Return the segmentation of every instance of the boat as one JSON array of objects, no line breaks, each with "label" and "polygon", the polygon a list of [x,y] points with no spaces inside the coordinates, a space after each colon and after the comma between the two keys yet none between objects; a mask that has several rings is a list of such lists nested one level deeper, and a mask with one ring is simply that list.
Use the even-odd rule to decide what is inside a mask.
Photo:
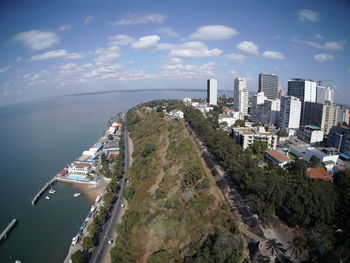
[{"label": "boat", "polygon": [[93,213],[96,209],[97,208],[93,205],[90,210],[90,213]]},{"label": "boat", "polygon": [[50,198],[49,196],[45,196],[45,197],[48,201]]},{"label": "boat", "polygon": [[77,244],[77,243],[79,239],[79,236],[75,236],[75,238],[74,236],[71,243],[73,247],[74,246]]},{"label": "boat", "polygon": [[54,194],[56,191],[55,190],[51,188],[49,191],[50,194]]},{"label": "boat", "polygon": [[98,195],[95,200],[95,203],[97,203],[102,199],[102,195]]},{"label": "boat", "polygon": [[85,222],[81,225],[81,229],[84,229],[87,225],[87,223]]},{"label": "boat", "polygon": [[74,193],[74,195],[72,196],[77,197],[81,195],[81,193],[80,193]]}]

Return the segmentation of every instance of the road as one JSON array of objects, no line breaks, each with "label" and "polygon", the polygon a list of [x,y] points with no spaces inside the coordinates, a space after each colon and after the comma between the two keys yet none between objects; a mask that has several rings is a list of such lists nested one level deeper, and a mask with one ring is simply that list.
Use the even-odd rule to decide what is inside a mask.
[{"label": "road", "polygon": [[[110,240],[115,230],[114,226],[115,226],[121,211],[121,206],[123,198],[123,194],[125,185],[125,178],[123,177],[120,181],[120,185],[121,187],[117,201],[114,206],[111,216],[104,226],[103,231],[100,236],[100,241],[98,246],[94,250],[90,262],[95,263],[100,262],[104,257],[106,253],[109,253],[111,247],[108,243],[108,240]],[[125,125],[124,134],[125,151],[124,166],[124,174],[126,174],[130,166],[129,154],[128,135],[128,131]]]}]

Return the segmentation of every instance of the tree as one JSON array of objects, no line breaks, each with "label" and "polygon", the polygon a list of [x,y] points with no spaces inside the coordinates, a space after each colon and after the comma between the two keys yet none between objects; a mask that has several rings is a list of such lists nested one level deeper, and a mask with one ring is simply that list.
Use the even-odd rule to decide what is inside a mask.
[{"label": "tree", "polygon": [[94,247],[93,241],[91,237],[87,236],[86,236],[83,238],[82,245],[83,248],[88,250]]},{"label": "tree", "polygon": [[311,167],[316,168],[316,167],[320,167],[322,163],[321,161],[317,156],[313,155],[312,156],[309,161],[311,166]]},{"label": "tree", "polygon": [[292,241],[288,242],[289,244],[288,248],[286,249],[291,251],[291,258],[293,258],[299,261],[300,260],[302,259],[302,256],[304,252],[307,248],[307,241],[303,236],[299,235],[298,235],[294,237]]},{"label": "tree", "polygon": [[262,154],[268,147],[268,146],[267,142],[259,141],[255,141],[250,147],[252,150],[254,154]]},{"label": "tree", "polygon": [[240,126],[241,127],[245,127],[245,121],[243,120],[236,120],[234,125],[235,127]]},{"label": "tree", "polygon": [[142,152],[141,151],[141,156],[145,158],[151,154],[156,150],[156,145],[147,143],[144,148]]},{"label": "tree", "polygon": [[84,262],[84,258],[82,253],[81,250],[78,250],[76,251],[72,254],[71,259],[73,263],[82,263]]},{"label": "tree", "polygon": [[283,137],[288,137],[289,134],[288,133],[284,128],[283,130],[279,130],[277,133],[278,136]]}]

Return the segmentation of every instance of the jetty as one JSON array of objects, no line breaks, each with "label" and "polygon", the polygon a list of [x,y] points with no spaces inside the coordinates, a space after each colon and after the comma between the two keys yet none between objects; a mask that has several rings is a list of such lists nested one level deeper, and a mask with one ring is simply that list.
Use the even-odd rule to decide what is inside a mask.
[{"label": "jetty", "polygon": [[9,231],[13,230],[12,229],[15,225],[17,221],[16,219],[13,219],[9,224],[0,235],[0,242],[4,239],[5,239]]},{"label": "jetty", "polygon": [[46,190],[49,187],[57,181],[56,176],[53,178],[43,186],[35,196],[31,202],[33,206],[35,205],[37,201],[40,197]]}]

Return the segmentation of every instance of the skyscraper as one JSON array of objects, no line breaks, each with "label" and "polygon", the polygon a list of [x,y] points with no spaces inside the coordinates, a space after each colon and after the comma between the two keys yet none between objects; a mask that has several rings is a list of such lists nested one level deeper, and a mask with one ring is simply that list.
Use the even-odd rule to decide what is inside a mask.
[{"label": "skyscraper", "polygon": [[288,96],[293,96],[298,98],[303,102],[316,102],[317,91],[316,86],[317,88],[317,83],[311,80],[309,80],[298,78],[292,78],[294,79],[288,81]]},{"label": "skyscraper", "polygon": [[208,104],[213,105],[217,105],[217,80],[215,79],[208,79],[207,82],[207,100]]},{"label": "skyscraper", "polygon": [[238,111],[245,115],[246,114],[248,113],[248,95],[247,82],[245,78],[235,78],[234,83],[234,110]]},{"label": "skyscraper", "polygon": [[333,103],[334,101],[334,90],[329,87],[319,86],[317,86],[317,93],[316,102],[319,103],[325,104],[327,102]]},{"label": "skyscraper", "polygon": [[292,96],[283,97],[285,96],[281,97],[280,113],[279,118],[279,127],[283,129],[289,129],[287,128],[298,129],[299,127],[300,119],[301,107],[301,103],[300,99]]},{"label": "skyscraper", "polygon": [[264,92],[265,96],[269,99],[278,99],[279,97],[279,91],[278,80],[278,76],[270,74],[259,73],[259,87],[258,91],[260,92]]}]

